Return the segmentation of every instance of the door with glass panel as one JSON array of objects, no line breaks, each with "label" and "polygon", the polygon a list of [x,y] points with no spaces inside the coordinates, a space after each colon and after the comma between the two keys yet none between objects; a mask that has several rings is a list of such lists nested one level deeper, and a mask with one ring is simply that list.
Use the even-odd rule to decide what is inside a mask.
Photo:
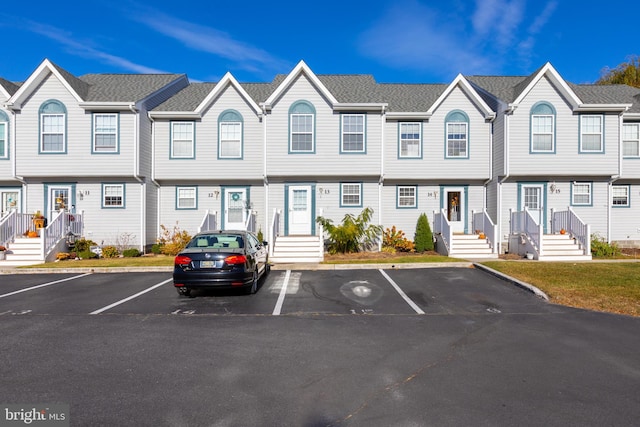
[{"label": "door with glass panel", "polygon": [[47,212],[44,214],[50,219],[58,212],[62,210],[71,210],[71,190],[72,190],[70,186],[51,186],[49,188],[48,201]]},{"label": "door with glass panel", "polygon": [[311,186],[300,185],[290,186],[288,190],[288,235],[312,235],[312,223],[311,200],[312,190]]},{"label": "door with glass panel", "polygon": [[247,217],[247,192],[246,188],[227,188],[225,191],[225,200],[224,223],[223,228],[227,230],[240,230],[245,229]]},{"label": "door with glass panel", "polygon": [[453,232],[460,233],[465,232],[465,226],[466,210],[464,192],[464,188],[458,187],[444,188],[444,202],[446,207],[447,219]]},{"label": "door with glass panel", "polygon": [[19,198],[19,192],[14,190],[0,190],[1,207],[0,218],[14,210],[18,210],[20,205]]},{"label": "door with glass panel", "polygon": [[520,191],[520,210],[527,210],[536,222],[537,226],[544,222],[544,184],[522,184]]}]

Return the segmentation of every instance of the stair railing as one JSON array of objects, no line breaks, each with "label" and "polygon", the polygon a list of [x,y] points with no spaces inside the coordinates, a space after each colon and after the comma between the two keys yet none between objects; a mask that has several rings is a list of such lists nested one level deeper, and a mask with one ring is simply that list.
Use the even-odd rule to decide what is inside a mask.
[{"label": "stair railing", "polygon": [[551,210],[552,222],[552,233],[558,233],[563,229],[578,242],[586,255],[591,255],[591,246],[590,225],[585,223],[574,211],[570,205],[566,211],[555,212]]},{"label": "stair railing", "polygon": [[472,226],[474,231],[479,231],[485,234],[487,240],[492,250],[492,253],[495,253],[497,249],[497,228],[489,216],[487,210],[484,208],[482,212],[478,212],[472,211]]},{"label": "stair railing", "polygon": [[32,215],[30,214],[18,213],[17,211],[13,210],[2,218],[0,222],[0,245],[7,246],[10,242],[14,241],[15,237],[23,235],[32,228]]},{"label": "stair railing", "polygon": [[212,215],[209,210],[206,210],[205,214],[198,229],[198,233],[203,232],[209,231],[217,229],[217,214],[215,211]]},{"label": "stair railing", "polygon": [[277,236],[279,236],[280,232],[280,218],[281,212],[276,207],[273,211],[272,221],[269,230],[269,241],[268,239],[269,247],[269,256],[272,257],[274,250]]},{"label": "stair railing", "polygon": [[445,246],[447,255],[451,252],[451,242],[453,238],[453,234],[452,229],[450,223],[447,218],[446,212],[444,208],[442,208],[439,213],[434,211],[434,231],[440,235]]}]

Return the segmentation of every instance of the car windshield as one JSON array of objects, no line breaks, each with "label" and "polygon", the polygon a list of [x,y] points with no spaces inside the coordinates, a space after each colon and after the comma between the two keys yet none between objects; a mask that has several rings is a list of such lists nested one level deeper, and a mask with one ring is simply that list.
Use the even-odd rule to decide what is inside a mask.
[{"label": "car windshield", "polygon": [[195,237],[188,243],[187,248],[205,248],[212,249],[235,248],[244,248],[244,240],[242,236],[237,234],[211,234],[209,235],[199,235]]}]

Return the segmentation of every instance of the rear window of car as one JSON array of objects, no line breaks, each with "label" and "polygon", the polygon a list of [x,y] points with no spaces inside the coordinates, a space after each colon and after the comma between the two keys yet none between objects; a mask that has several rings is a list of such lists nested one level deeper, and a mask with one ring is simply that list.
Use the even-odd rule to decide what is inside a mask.
[{"label": "rear window of car", "polygon": [[201,235],[197,236],[190,241],[187,246],[189,248],[203,248],[212,249],[235,248],[244,248],[244,240],[242,236],[234,234],[216,234],[214,235]]}]

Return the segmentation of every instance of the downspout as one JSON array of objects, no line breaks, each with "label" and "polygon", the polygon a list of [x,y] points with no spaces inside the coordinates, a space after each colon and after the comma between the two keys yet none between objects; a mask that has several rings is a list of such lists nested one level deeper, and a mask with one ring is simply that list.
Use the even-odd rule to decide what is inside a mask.
[{"label": "downspout", "polygon": [[502,208],[502,187],[504,183],[509,177],[510,173],[509,162],[509,140],[510,136],[509,127],[509,119],[508,121],[509,114],[513,110],[506,110],[504,116],[503,133],[504,131],[504,139],[503,143],[504,147],[504,165],[505,174],[498,182],[498,219],[497,217],[498,225],[498,253],[502,253],[502,240],[503,232],[502,215],[503,217]]},{"label": "downspout", "polygon": [[139,150],[140,149],[139,136],[140,128],[139,111],[133,103],[129,107],[134,116],[134,133],[133,137],[134,141],[134,174],[133,176],[140,184],[141,205],[140,212],[140,235],[141,235],[139,248],[141,252],[144,252],[146,240],[146,220],[145,216],[146,208],[146,192],[145,194],[146,184],[144,180],[140,175]]},{"label": "downspout", "polygon": [[610,178],[608,182],[607,193],[608,191],[607,216],[607,242],[610,243],[612,242],[611,234],[612,234],[612,184],[622,177],[623,153],[623,143],[622,139],[623,123],[623,113],[619,113],[618,152],[618,173]]},{"label": "downspout", "polygon": [[[380,169],[380,173],[378,183],[378,225],[382,226],[383,222],[382,199],[383,194],[384,178],[384,164],[385,134],[386,112],[386,107],[383,105],[381,108],[381,130]],[[382,251],[382,237],[378,243],[378,251]]]},{"label": "downspout", "polygon": [[10,107],[7,108],[11,113],[11,127],[10,132],[11,137],[10,146],[10,156],[12,153],[12,177],[17,180],[22,184],[23,194],[20,201],[22,206],[21,207],[21,212],[25,213],[28,212],[27,204],[28,196],[27,192],[28,190],[27,184],[23,176],[17,176],[17,157],[16,153],[17,147],[17,140],[16,135],[17,131],[16,120],[17,120],[15,111]]},{"label": "downspout", "polygon": [[264,215],[265,219],[264,220],[265,230],[267,230],[268,242],[271,248],[273,248],[275,236],[271,236],[270,223],[271,225],[269,207],[269,187],[267,167],[267,116],[266,105],[262,104],[263,141],[263,177],[264,199]]},{"label": "downspout", "polygon": [[161,192],[161,188],[160,184],[156,180],[155,174],[156,168],[156,142],[155,121],[148,112],[147,114],[149,119],[151,123],[151,139],[152,143],[151,152],[151,176],[150,180],[156,189],[156,237],[160,235],[160,222]]}]

